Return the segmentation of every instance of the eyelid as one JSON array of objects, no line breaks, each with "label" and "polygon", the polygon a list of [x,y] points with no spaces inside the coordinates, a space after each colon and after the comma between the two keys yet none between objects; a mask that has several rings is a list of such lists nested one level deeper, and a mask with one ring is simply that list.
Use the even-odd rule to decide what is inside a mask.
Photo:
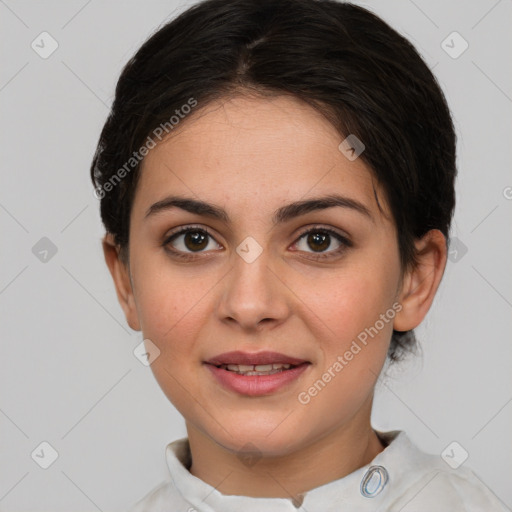
[{"label": "eyelid", "polygon": [[296,249],[292,252],[301,253],[301,258],[317,262],[324,262],[335,261],[342,257],[348,249],[352,248],[354,244],[348,235],[339,232],[333,228],[320,225],[312,226],[310,225],[301,232],[296,238],[292,245],[296,245],[307,235],[311,233],[317,233],[322,232],[336,239],[340,246],[336,249],[318,252],[302,251]]},{"label": "eyelid", "polygon": [[349,246],[354,246],[350,236],[346,232],[341,232],[334,228],[319,224],[314,225],[310,225],[300,231],[296,238],[294,243],[307,234],[311,232],[323,231],[329,234],[333,235],[345,243]]},{"label": "eyelid", "polygon": [[216,239],[212,233],[210,232],[208,227],[201,225],[197,225],[192,224],[176,227],[172,232],[168,233],[164,236],[164,244],[169,243],[173,238],[181,234],[196,230],[204,232],[212,238],[220,245],[221,245]]},{"label": "eyelid", "polygon": [[171,244],[176,238],[189,232],[200,231],[205,233],[215,243],[223,249],[224,249],[223,245],[217,241],[216,237],[210,232],[208,228],[202,225],[185,225],[177,228],[165,236],[163,242],[161,244],[165,251],[169,253],[172,257],[192,262],[200,258],[206,258],[211,255],[212,251],[211,249],[207,251],[184,251],[174,248]]}]

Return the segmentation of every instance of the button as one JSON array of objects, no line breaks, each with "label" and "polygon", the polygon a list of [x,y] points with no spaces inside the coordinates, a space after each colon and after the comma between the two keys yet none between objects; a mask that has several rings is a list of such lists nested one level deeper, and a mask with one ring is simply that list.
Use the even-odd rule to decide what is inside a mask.
[{"label": "button", "polygon": [[378,495],[383,490],[387,483],[389,478],[387,470],[382,466],[371,466],[365,474],[361,482],[360,491],[363,496],[368,498],[372,498]]}]

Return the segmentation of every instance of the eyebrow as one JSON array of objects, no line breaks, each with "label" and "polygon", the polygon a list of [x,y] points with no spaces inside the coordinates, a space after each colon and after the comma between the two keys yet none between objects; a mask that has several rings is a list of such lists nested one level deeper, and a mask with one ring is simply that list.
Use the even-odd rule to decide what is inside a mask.
[{"label": "eyebrow", "polygon": [[[336,207],[341,207],[353,210],[363,215],[373,222],[375,222],[372,214],[368,207],[356,200],[348,197],[337,194],[331,194],[329,195],[295,202],[282,207],[275,211],[273,218],[273,224],[283,223],[292,219],[310,212]],[[228,223],[230,223],[230,218],[226,211],[221,207],[199,200],[177,196],[169,196],[155,203],[149,207],[144,218],[150,217],[158,213],[175,208],[179,208],[190,213],[208,217]]]}]

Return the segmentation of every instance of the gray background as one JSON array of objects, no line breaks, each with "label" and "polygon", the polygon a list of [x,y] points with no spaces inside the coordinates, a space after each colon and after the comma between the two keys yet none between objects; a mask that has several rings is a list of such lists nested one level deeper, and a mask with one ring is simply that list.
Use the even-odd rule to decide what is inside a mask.
[{"label": "gray background", "polygon": [[[0,511],[123,511],[167,476],[163,447],[185,433],[183,420],[166,399],[150,373],[132,354],[142,337],[127,327],[99,246],[103,232],[88,173],[93,151],[110,106],[120,69],[148,35],[191,3],[168,1],[40,1],[0,0],[0,87],[2,164],[0,195],[1,257],[0,272],[0,338],[2,343],[0,413],[1,442]],[[511,240],[512,187],[511,163],[512,85],[510,58],[512,1],[391,0],[363,2],[413,42],[437,74],[453,111],[459,138],[457,206],[452,235],[458,239],[433,308],[418,332],[424,355],[393,370],[379,384],[374,413],[374,427],[381,429],[404,429],[422,449],[439,454],[454,440],[470,454],[466,462],[505,504],[512,506],[511,461],[512,388],[510,384],[512,309]],[[45,60],[30,46],[46,30],[60,46]],[[32,453],[45,440],[60,456],[47,470],[37,465],[50,455],[48,448]],[[441,44],[455,30],[469,43],[469,48],[455,59],[464,42],[452,38]],[[49,241],[38,242],[46,236],[58,250],[43,255]]]}]

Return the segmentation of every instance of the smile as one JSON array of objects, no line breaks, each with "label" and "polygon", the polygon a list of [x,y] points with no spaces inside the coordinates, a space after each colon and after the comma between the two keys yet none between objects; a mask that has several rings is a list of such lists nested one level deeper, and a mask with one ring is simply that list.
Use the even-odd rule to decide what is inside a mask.
[{"label": "smile", "polygon": [[214,378],[216,383],[233,392],[252,397],[272,394],[290,385],[298,379],[311,365],[309,361],[273,352],[248,353],[244,352],[229,352],[214,357],[204,363],[206,367]]},{"label": "smile", "polygon": [[252,376],[257,375],[270,375],[284,371],[290,369],[292,365],[291,364],[273,363],[275,364],[255,365],[235,365],[237,364],[220,365],[219,368],[229,371],[234,372],[240,375]]}]

